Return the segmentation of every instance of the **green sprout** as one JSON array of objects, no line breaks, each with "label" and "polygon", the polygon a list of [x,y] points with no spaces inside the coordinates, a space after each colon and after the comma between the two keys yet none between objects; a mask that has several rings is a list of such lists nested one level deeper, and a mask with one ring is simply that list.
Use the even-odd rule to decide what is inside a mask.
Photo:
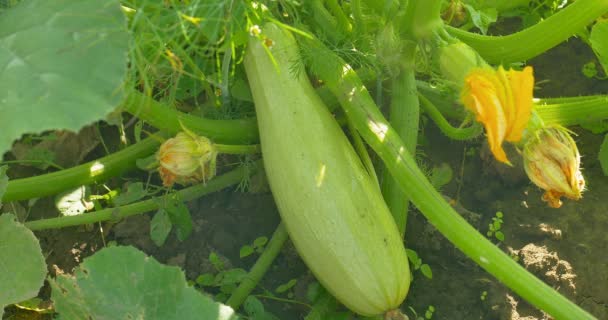
[{"label": "green sprout", "polygon": [[503,222],[503,214],[501,211],[497,211],[492,219],[492,224],[491,222],[488,226],[487,236],[490,237],[494,236],[498,241],[503,242],[505,238],[505,236],[501,229]]}]

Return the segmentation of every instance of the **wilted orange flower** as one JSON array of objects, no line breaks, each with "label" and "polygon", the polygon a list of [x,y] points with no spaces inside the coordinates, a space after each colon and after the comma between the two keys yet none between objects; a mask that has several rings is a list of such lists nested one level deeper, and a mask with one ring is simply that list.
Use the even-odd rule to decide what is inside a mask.
[{"label": "wilted orange flower", "polygon": [[158,171],[165,186],[171,186],[175,183],[184,184],[188,184],[198,182],[205,182],[215,176],[216,170],[216,162],[217,152],[216,148],[210,140],[205,137],[198,136],[191,132],[186,131],[179,133],[174,137],[167,140],[161,145],[156,156],[159,163]]},{"label": "wilted orange flower", "polygon": [[585,181],[580,170],[580,155],[575,142],[570,135],[569,131],[562,127],[554,126],[540,129],[528,138],[524,146],[523,156],[524,160],[524,168],[530,180],[546,191],[542,199],[548,203],[552,208],[559,208],[562,203],[560,199],[563,196],[575,200],[579,200],[582,196],[585,185]]},{"label": "wilted orange flower", "polygon": [[522,71],[506,70],[501,66],[496,70],[489,68],[475,68],[465,77],[465,81],[461,96],[462,103],[476,115],[476,120],[482,123],[485,128],[490,148],[496,159],[504,163],[510,164],[502,147],[503,141],[518,142],[522,137],[523,132],[531,116],[534,80],[532,66],[525,67]]}]

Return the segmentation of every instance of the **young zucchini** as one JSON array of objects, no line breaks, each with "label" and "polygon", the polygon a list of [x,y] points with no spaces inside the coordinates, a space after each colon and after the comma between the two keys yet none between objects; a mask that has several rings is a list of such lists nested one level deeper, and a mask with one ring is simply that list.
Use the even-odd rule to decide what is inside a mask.
[{"label": "young zucchini", "polygon": [[313,89],[303,70],[293,70],[299,58],[295,40],[289,32],[273,24],[266,24],[262,30],[265,42],[253,37],[249,43],[244,63],[255,104],[267,177],[277,205],[290,237],[303,260],[319,281],[342,303],[356,313],[367,316],[381,315],[398,307],[404,300],[409,288],[410,276],[407,257],[397,228],[378,188],[370,177],[341,129]]}]

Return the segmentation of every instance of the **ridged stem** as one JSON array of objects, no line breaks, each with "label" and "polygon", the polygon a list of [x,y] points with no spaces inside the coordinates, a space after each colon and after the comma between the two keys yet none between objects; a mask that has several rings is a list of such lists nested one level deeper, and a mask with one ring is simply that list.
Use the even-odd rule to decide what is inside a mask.
[{"label": "ridged stem", "polygon": [[239,285],[232,293],[226,303],[228,305],[234,309],[237,310],[257,285],[261,279],[268,270],[274,260],[280,252],[283,245],[288,238],[288,234],[283,223],[280,223],[267,244],[263,252],[249,271],[247,275]]},{"label": "ridged stem", "polygon": [[[118,220],[126,217],[151,211],[157,210],[162,202],[155,198],[150,199],[118,207],[103,209],[98,211],[72,216],[67,216],[30,221],[25,223],[25,226],[34,231],[36,230],[53,229],[80,225],[112,220]],[[205,184],[200,184],[177,191],[180,200],[189,201],[210,193],[218,191],[232,185],[236,184],[248,175],[254,173],[261,168],[261,163],[259,160],[256,164],[248,168],[242,166],[227,173],[212,179]]]},{"label": "ridged stem", "polygon": [[577,125],[583,123],[608,119],[608,96],[592,96],[587,99],[580,99],[584,97],[562,98],[563,103],[559,103],[557,99],[558,103],[548,104],[536,104],[535,109],[545,124],[559,124],[565,126]]},{"label": "ridged stem", "polygon": [[[401,72],[392,79],[391,91],[392,95],[389,110],[389,116],[390,122],[404,142],[405,147],[409,153],[415,154],[418,136],[419,124],[419,115],[420,111],[419,107],[414,70],[409,68],[402,68]],[[401,236],[404,238],[407,221],[407,217],[409,206],[409,199],[389,171],[385,169],[383,173],[382,186],[382,193],[397,225]]]},{"label": "ridged stem", "polygon": [[158,147],[160,143],[156,138],[150,137],[119,151],[107,156],[75,167],[37,176],[13,180],[9,180],[7,188],[2,200],[4,202],[36,198],[52,195],[68,189],[97,182],[106,180],[111,177],[119,175],[126,171],[135,167],[137,159],[143,158],[153,153]]},{"label": "ridged stem", "polygon": [[[454,210],[434,188],[417,165],[414,158],[407,150],[398,134],[384,118],[354,70],[339,57],[319,43],[315,42],[326,59],[333,67],[319,71],[318,77],[322,78],[338,98],[347,115],[351,118],[364,139],[380,157],[410,199],[432,224],[451,242],[470,258],[530,303],[547,312],[555,318],[564,319],[595,319],[591,315],[570,301],[526,270],[482,235]],[[332,70],[341,70],[340,74],[334,74]]]},{"label": "ridged stem", "polygon": [[478,122],[474,122],[471,126],[464,128],[455,128],[445,119],[441,113],[430,100],[427,99],[424,95],[420,94],[419,97],[424,110],[429,117],[430,117],[440,130],[444,134],[448,137],[455,140],[467,140],[472,139],[478,136],[483,132],[483,128]]},{"label": "ridged stem", "polygon": [[161,129],[166,130],[174,134],[182,130],[182,124],[188,129],[200,135],[204,135],[216,143],[237,144],[241,144],[254,143],[259,141],[256,118],[252,118],[229,120],[215,120],[207,119],[181,112],[159,102],[148,96],[134,90],[131,90],[122,105],[123,110],[132,114],[144,120],[155,127]]},{"label": "ridged stem", "polygon": [[490,63],[496,64],[501,63],[508,63],[528,60],[544,52],[562,42],[608,11],[608,0],[577,0],[555,14],[533,26],[513,34],[502,36],[485,36],[446,26],[447,31],[475,49],[485,59]]}]

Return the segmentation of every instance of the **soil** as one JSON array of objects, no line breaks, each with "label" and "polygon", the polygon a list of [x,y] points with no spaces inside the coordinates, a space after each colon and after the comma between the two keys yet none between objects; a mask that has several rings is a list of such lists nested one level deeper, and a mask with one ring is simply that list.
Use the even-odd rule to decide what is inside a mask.
[{"label": "soil", "polygon": [[[459,144],[442,136],[431,124],[425,128],[427,143],[422,148],[431,164],[448,163],[454,171],[454,179],[441,190],[449,198],[455,200],[455,207],[485,234],[496,212],[503,212],[503,242],[493,239],[498,246],[511,255],[530,271],[560,292],[600,319],[608,319],[608,203],[602,200],[608,192],[608,179],[603,174],[596,156],[603,137],[578,128],[571,128],[579,135],[576,139],[583,158],[584,172],[588,187],[583,199],[577,202],[566,200],[560,209],[551,209],[541,199],[541,191],[529,183],[520,164],[511,168],[496,164],[490,157],[482,139]],[[241,259],[238,250],[260,236],[270,237],[280,220],[270,192],[244,193],[230,189],[188,203],[194,224],[194,233],[182,243],[172,233],[164,246],[158,248],[149,238],[149,225],[152,213],[132,217],[113,225],[103,224],[103,231],[97,226],[37,232],[51,275],[72,271],[82,259],[98,250],[110,241],[135,246],[163,263],[179,266],[191,281],[203,273],[215,271],[208,259],[210,252],[216,252],[229,268],[249,268],[255,261],[256,255]],[[410,292],[402,308],[414,320],[412,309],[422,318],[429,305],[436,309],[431,319],[551,319],[546,315],[532,307],[468,259],[444,238],[414,208],[409,215],[406,242],[432,269],[433,279],[428,279],[416,270]],[[587,61],[593,59],[590,49],[576,40],[571,40],[529,63],[535,66],[536,79],[563,79],[545,83],[536,92],[536,96],[578,95],[608,92],[608,81],[600,82],[584,78],[580,71],[582,64],[559,63],[559,61]],[[287,244],[259,286],[270,291],[293,278],[299,282],[286,298],[304,301],[307,286],[314,281],[292,246]],[[309,309],[298,304],[262,299],[264,306],[280,319],[302,319]],[[41,201],[36,209],[48,216],[53,210],[49,202]],[[49,298],[48,288],[44,288],[40,296]],[[31,219],[41,215],[33,213]]]}]

